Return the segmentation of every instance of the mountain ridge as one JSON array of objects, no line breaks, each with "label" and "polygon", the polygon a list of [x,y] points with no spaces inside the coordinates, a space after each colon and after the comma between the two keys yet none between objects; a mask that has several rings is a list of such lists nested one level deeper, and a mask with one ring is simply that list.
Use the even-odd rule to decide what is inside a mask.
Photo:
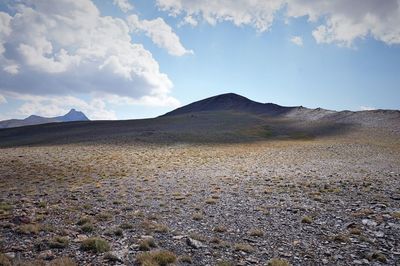
[{"label": "mountain ridge", "polygon": [[36,125],[50,123],[64,122],[85,121],[90,121],[86,115],[83,112],[75,110],[73,107],[69,112],[64,115],[60,116],[52,117],[44,117],[36,115],[31,115],[24,119],[12,119],[0,121],[0,128],[10,128],[26,126],[32,125]]},{"label": "mountain ridge", "polygon": [[164,117],[213,111],[229,111],[242,112],[273,117],[277,117],[300,120],[313,121],[319,120],[326,121],[334,120],[355,123],[359,122],[371,124],[371,121],[366,120],[384,120],[385,116],[389,119],[400,119],[400,110],[393,110],[379,109],[373,110],[351,111],[347,110],[337,111],[326,109],[319,107],[314,109],[301,106],[283,106],[273,103],[263,103],[251,100],[246,97],[233,93],[226,93],[193,102],[169,112],[159,117]]}]

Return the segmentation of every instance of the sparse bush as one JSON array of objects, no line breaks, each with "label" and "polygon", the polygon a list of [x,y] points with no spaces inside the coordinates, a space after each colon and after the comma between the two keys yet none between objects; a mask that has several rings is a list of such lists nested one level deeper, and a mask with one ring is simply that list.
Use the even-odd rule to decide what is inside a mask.
[{"label": "sparse bush", "polygon": [[81,245],[81,249],[85,251],[90,251],[96,253],[101,253],[106,252],[110,250],[110,247],[107,241],[103,239],[95,237],[91,237],[93,238],[89,238],[82,241]]},{"label": "sparse bush", "polygon": [[199,213],[196,213],[192,216],[193,220],[198,221],[202,220],[203,219],[203,215],[202,214],[198,212]]},{"label": "sparse bush", "polygon": [[304,216],[301,221],[302,223],[311,224],[313,222],[313,218],[309,216]]},{"label": "sparse bush", "polygon": [[250,245],[245,243],[238,243],[234,245],[234,249],[237,251],[242,251],[248,253],[254,252],[254,248]]},{"label": "sparse bush", "polygon": [[349,230],[350,234],[357,235],[361,235],[362,232],[361,229],[357,228],[352,228]]},{"label": "sparse bush", "polygon": [[53,239],[49,241],[49,247],[52,248],[59,249],[66,248],[68,246],[69,242],[68,238],[64,237],[54,237]]},{"label": "sparse bush", "polygon": [[68,257],[62,257],[54,260],[49,263],[49,266],[77,266],[77,265],[73,259]]},{"label": "sparse bush", "polygon": [[12,205],[9,204],[4,202],[1,202],[0,205],[0,213],[7,212],[11,211],[13,209]]},{"label": "sparse bush", "polygon": [[172,263],[176,262],[176,255],[173,253],[169,251],[165,251],[161,250],[161,251],[146,252],[138,255],[136,258],[136,260],[139,265],[146,266],[165,266]]},{"label": "sparse bush", "polygon": [[144,251],[148,251],[152,248],[155,248],[156,246],[156,242],[155,244],[154,238],[150,237],[143,239],[139,242],[139,250]]},{"label": "sparse bush", "polygon": [[213,228],[214,232],[223,233],[227,231],[227,230],[224,226],[220,225],[218,227],[217,225],[214,229]]},{"label": "sparse bush", "polygon": [[89,233],[94,231],[94,226],[90,223],[86,223],[81,226],[81,230],[86,233]]},{"label": "sparse bush", "polygon": [[218,263],[217,261],[216,266],[234,266],[235,264],[235,263],[228,261],[221,261],[219,262]]},{"label": "sparse bush", "polygon": [[160,233],[164,233],[168,232],[169,229],[168,226],[161,224],[154,224],[154,232]]},{"label": "sparse bush", "polygon": [[19,226],[17,230],[18,233],[25,234],[38,234],[41,229],[40,225],[38,224],[24,224],[20,226]]},{"label": "sparse bush", "polygon": [[179,257],[179,261],[183,263],[192,264],[193,262],[191,257],[187,255],[184,255]]},{"label": "sparse bush", "polygon": [[392,217],[399,219],[400,219],[400,212],[393,212],[392,215]]},{"label": "sparse bush", "polygon": [[110,252],[108,252],[104,255],[104,259],[105,259],[111,262],[119,262],[120,260],[121,259],[117,257],[117,256]]},{"label": "sparse bush", "polygon": [[12,264],[12,263],[11,259],[2,253],[0,253],[0,265],[3,266],[11,266]]},{"label": "sparse bush", "polygon": [[215,199],[211,198],[210,198],[205,201],[206,203],[211,205],[215,205],[217,202]]},{"label": "sparse bush", "polygon": [[122,229],[127,230],[128,229],[132,229],[133,227],[133,225],[129,223],[122,223],[119,227]]},{"label": "sparse bush", "polygon": [[347,235],[343,234],[338,234],[334,236],[333,239],[335,241],[344,243],[349,242],[349,237]]},{"label": "sparse bush", "polygon": [[123,235],[123,230],[119,228],[118,228],[114,230],[114,235],[120,237],[124,236]]},{"label": "sparse bush", "polygon": [[375,251],[375,252],[371,254],[370,258],[372,259],[370,260],[374,260],[384,263],[388,262],[387,261],[387,259],[385,255],[378,251]]},{"label": "sparse bush", "polygon": [[261,229],[253,228],[255,229],[251,229],[248,233],[250,236],[257,237],[261,237],[265,234],[264,233]]},{"label": "sparse bush", "polygon": [[103,212],[105,213],[100,213],[96,215],[96,219],[99,221],[107,221],[111,220],[112,216],[110,213],[107,213]]},{"label": "sparse bush", "polygon": [[274,258],[270,260],[269,260],[267,265],[270,266],[288,266],[292,265],[285,259],[279,258]]},{"label": "sparse bush", "polygon": [[82,217],[78,220],[77,225],[81,226],[85,224],[90,223],[92,222],[90,218],[86,216]]}]

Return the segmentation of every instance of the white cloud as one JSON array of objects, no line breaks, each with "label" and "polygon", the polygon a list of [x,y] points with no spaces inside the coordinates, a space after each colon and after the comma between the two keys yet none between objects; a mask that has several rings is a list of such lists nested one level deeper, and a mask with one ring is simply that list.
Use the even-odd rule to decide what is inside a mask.
[{"label": "white cloud", "polygon": [[[56,1],[38,0],[20,0],[12,7],[15,12],[12,16],[0,11],[0,79],[0,92],[11,92],[20,94],[39,95],[54,95],[93,94],[116,95],[133,99],[141,99],[145,97],[157,97],[161,99],[168,98],[173,84],[166,74],[160,72],[159,65],[150,52],[141,45],[132,42],[128,25],[124,20],[108,16],[101,16],[96,6],[89,0],[60,0]],[[159,43],[168,46],[168,42],[159,38]],[[158,35],[153,30],[151,35]],[[152,22],[146,27],[152,27]],[[179,49],[174,51],[179,54]]]},{"label": "white cloud", "polygon": [[298,46],[303,46],[303,41],[302,37],[298,36],[293,36],[290,40],[292,43]]},{"label": "white cloud", "polygon": [[313,31],[313,35],[318,43],[335,43],[341,46],[351,47],[356,39],[370,36],[388,44],[400,44],[400,28],[397,26],[400,25],[400,0],[388,0],[384,1],[376,0],[356,0],[349,2],[344,0],[330,1],[313,1],[297,0],[295,1],[290,1],[288,5],[288,16],[295,17],[308,16],[311,20],[316,21],[323,18],[324,23],[320,25]]},{"label": "white cloud", "polygon": [[92,120],[96,120],[100,119],[105,120],[112,120],[117,118],[115,112],[106,108],[106,103],[103,99],[95,98],[89,101],[85,101],[79,98],[71,96],[40,96],[16,94],[12,94],[13,98],[24,101],[24,102],[16,111],[14,115],[16,116],[25,117],[29,116],[33,114],[48,117],[60,116],[66,114],[72,107],[83,112]]},{"label": "white cloud", "polygon": [[4,41],[6,37],[10,34],[11,31],[10,26],[10,22],[12,18],[11,16],[4,12],[1,12],[0,10],[0,56],[4,53],[5,49],[3,45],[4,45]]},{"label": "white cloud", "polygon": [[229,21],[238,26],[245,25],[249,25],[254,27],[261,32],[268,30],[273,21],[275,12],[282,8],[285,2],[282,0],[268,0],[270,1],[261,0],[245,1],[207,0],[157,0],[157,5],[161,10],[168,11],[171,15],[176,16],[184,13],[186,19],[189,15],[192,19],[201,18],[213,25],[222,21]]},{"label": "white cloud", "polygon": [[172,29],[162,18],[158,18],[153,20],[140,20],[137,15],[130,15],[127,19],[128,24],[132,32],[139,32],[143,31],[156,45],[167,50],[169,54],[176,56],[184,56],[182,55],[193,53],[191,50],[187,50],[181,43],[179,38]]},{"label": "white cloud", "polygon": [[368,111],[375,110],[378,108],[367,106],[361,106],[360,109],[362,111]]},{"label": "white cloud", "polygon": [[11,74],[18,74],[19,70],[19,66],[16,64],[10,64],[12,65],[7,65],[3,67],[3,70],[8,73]]},{"label": "white cloud", "polygon": [[0,93],[0,104],[7,103],[7,102],[6,98],[2,95]]},{"label": "white cloud", "polygon": [[219,0],[157,0],[158,8],[174,16],[183,15],[183,24],[187,16],[197,20],[201,18],[212,25],[222,21],[229,21],[238,26],[246,25],[251,26],[262,32],[267,31],[271,26],[278,12],[283,12],[287,19],[293,19],[306,16],[311,21],[318,24],[312,33],[317,43],[332,43],[348,47],[352,46],[356,39],[371,37],[389,44],[400,44],[400,0],[355,0],[350,2],[346,0],[325,1],[317,0],[254,0],[250,1],[242,0],[233,1]]},{"label": "white cloud", "polygon": [[130,0],[113,0],[114,5],[116,5],[125,13],[129,12],[129,11],[133,10],[134,7],[133,6],[129,1]]},{"label": "white cloud", "polygon": [[181,103],[176,99],[170,96],[143,96],[142,98],[138,99],[134,99],[126,97],[122,97],[113,95],[109,95],[111,96],[107,97],[107,102],[118,105],[138,105],[152,107],[167,107],[176,108],[181,106]]},{"label": "white cloud", "polygon": [[189,15],[190,16],[185,16],[183,19],[182,23],[180,25],[188,24],[189,25],[193,26],[193,27],[198,25],[198,21],[191,16]]}]

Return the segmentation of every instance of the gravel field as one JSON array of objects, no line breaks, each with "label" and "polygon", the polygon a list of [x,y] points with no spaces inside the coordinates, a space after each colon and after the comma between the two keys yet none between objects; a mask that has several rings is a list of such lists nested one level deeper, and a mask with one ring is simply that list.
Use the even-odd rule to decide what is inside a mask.
[{"label": "gravel field", "polygon": [[376,138],[377,134],[368,134],[364,132],[340,137],[329,137],[310,140],[280,140],[235,144],[154,144],[132,143],[128,145],[106,144],[85,144],[6,148],[0,150],[0,265],[168,265],[334,265],[400,265],[400,145],[398,135]]}]

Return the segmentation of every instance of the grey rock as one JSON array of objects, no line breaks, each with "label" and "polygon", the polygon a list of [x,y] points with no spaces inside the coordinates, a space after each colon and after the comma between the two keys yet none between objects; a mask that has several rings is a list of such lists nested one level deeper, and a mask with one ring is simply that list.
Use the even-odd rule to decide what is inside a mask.
[{"label": "grey rock", "polygon": [[372,227],[378,226],[376,225],[378,224],[374,221],[370,219],[362,219],[362,223],[365,225]]},{"label": "grey rock", "polygon": [[189,237],[186,240],[187,245],[196,249],[203,248],[205,248],[208,247],[201,242],[197,240],[193,239]]},{"label": "grey rock", "polygon": [[52,251],[51,250],[47,250],[42,252],[41,252],[38,257],[39,259],[46,260],[50,260],[54,258],[56,256],[54,256]]}]

